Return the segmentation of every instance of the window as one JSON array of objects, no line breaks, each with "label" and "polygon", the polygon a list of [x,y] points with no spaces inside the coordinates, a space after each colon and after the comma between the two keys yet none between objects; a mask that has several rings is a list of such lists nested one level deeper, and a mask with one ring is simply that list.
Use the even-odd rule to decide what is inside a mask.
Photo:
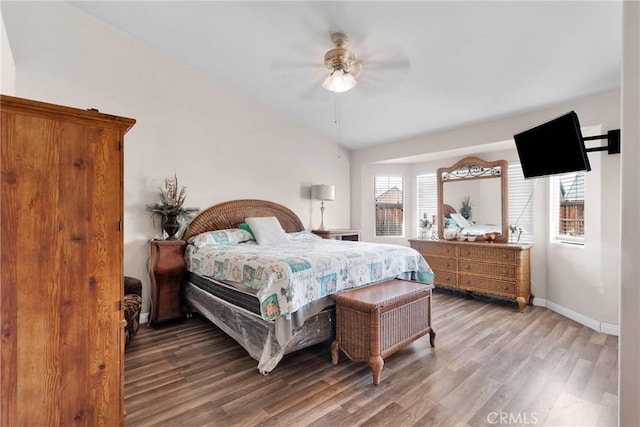
[{"label": "window", "polygon": [[[508,215],[509,225],[520,227],[524,231],[520,236],[520,243],[533,243],[533,198],[534,180],[525,180],[523,174],[521,164],[517,163],[513,163],[508,165]],[[516,232],[514,241],[516,243],[518,237]]]},{"label": "window", "polygon": [[376,176],[374,179],[376,215],[376,236],[403,236],[404,232],[403,225],[404,214],[403,209],[403,177],[391,177],[387,176],[381,177]]},{"label": "window", "polygon": [[436,220],[437,216],[437,181],[435,172],[430,174],[418,175],[417,178],[417,208],[418,206],[417,216],[418,220],[417,229],[420,230],[420,221],[424,218],[429,219],[435,226],[436,234],[438,225]]},{"label": "window", "polygon": [[575,172],[551,177],[552,193],[552,240],[559,242],[582,244],[584,243],[584,214],[585,202],[584,198],[585,190],[585,176],[584,172]]}]

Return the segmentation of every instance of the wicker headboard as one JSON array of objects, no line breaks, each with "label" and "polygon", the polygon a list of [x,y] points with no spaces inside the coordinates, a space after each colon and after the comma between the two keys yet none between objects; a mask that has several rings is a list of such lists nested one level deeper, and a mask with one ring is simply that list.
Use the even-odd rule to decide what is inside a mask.
[{"label": "wicker headboard", "polygon": [[209,231],[233,228],[237,228],[239,224],[245,222],[245,218],[250,217],[266,217],[275,216],[279,221],[285,231],[289,233],[294,232],[303,231],[305,228],[301,221],[294,212],[282,205],[268,201],[247,199],[230,201],[215,205],[198,214],[190,223],[185,239],[188,239],[198,234]]}]

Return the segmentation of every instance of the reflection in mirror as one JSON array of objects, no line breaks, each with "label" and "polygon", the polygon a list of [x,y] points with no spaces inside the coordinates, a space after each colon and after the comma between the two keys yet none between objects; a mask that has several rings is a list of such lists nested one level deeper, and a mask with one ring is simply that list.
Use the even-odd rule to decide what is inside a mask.
[{"label": "reflection in mirror", "polygon": [[[471,222],[478,224],[497,225],[501,227],[502,220],[501,193],[501,184],[499,179],[471,180],[466,180],[448,181],[443,183],[443,202],[452,207],[466,219]],[[469,215],[465,214],[465,200],[468,200],[469,206]]]},{"label": "reflection in mirror", "polygon": [[470,224],[465,224],[468,231],[471,224],[474,234],[482,234],[491,233],[498,234],[495,240],[505,242],[508,238],[507,197],[507,162],[503,160],[492,162],[487,162],[475,157],[469,157],[461,160],[451,167],[438,169],[438,217],[443,225],[439,228],[440,238],[443,238],[444,224],[444,219],[453,210],[464,218],[453,215],[461,221],[468,220]]}]

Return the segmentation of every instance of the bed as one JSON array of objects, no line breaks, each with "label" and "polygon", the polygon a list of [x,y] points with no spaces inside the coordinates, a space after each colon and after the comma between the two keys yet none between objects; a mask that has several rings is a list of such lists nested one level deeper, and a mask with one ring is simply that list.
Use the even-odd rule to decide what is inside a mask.
[{"label": "bed", "polygon": [[[428,283],[433,283],[433,273],[422,256],[415,250],[404,246],[345,241],[325,240],[307,231],[295,213],[286,207],[276,203],[262,200],[236,200],[215,205],[199,214],[190,224],[186,236],[188,243],[185,255],[188,273],[182,289],[184,299],[192,309],[208,319],[239,343],[258,363],[258,370],[265,375],[273,370],[285,354],[322,342],[333,339],[335,329],[332,293],[380,282],[396,277]],[[265,238],[261,228],[263,223],[276,222],[281,229],[274,242]],[[246,227],[249,220],[253,227]]]}]

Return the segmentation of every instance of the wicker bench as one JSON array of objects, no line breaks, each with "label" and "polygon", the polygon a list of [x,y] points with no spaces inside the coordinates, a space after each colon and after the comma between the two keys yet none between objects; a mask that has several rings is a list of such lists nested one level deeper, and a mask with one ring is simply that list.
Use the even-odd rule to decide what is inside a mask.
[{"label": "wicker bench", "polygon": [[389,281],[332,295],[336,303],[336,339],[331,346],[332,363],[337,366],[340,349],[353,361],[359,362],[367,361],[371,367],[373,375],[373,384],[378,385],[385,358],[426,334],[430,334],[430,345],[435,346],[435,332],[431,325],[431,294],[433,285],[401,280]]}]

